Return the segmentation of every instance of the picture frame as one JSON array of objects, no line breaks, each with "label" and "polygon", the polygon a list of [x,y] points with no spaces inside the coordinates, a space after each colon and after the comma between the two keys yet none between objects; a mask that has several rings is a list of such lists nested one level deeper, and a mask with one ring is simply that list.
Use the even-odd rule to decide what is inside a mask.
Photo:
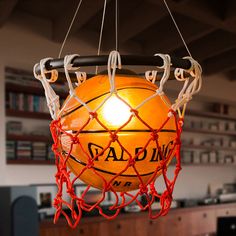
[{"label": "picture frame", "polygon": [[57,185],[55,184],[36,184],[35,186],[34,184],[36,191],[36,200],[38,208],[38,212],[42,214],[43,213],[48,216],[50,216],[54,214],[55,210],[53,206],[53,202],[57,192]]}]

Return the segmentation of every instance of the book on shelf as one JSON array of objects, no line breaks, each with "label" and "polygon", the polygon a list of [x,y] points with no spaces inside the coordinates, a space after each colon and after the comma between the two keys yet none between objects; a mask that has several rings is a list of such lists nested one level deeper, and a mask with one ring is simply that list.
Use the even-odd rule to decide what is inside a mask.
[{"label": "book on shelf", "polygon": [[48,155],[47,156],[48,160],[54,160],[55,159],[54,152],[53,153],[52,148],[50,144],[48,147]]},{"label": "book on shelf", "polygon": [[47,106],[46,99],[45,97],[36,95],[19,93],[11,92],[7,92],[6,95],[6,100],[5,105],[6,103],[6,109],[11,109],[21,111],[38,112],[49,113],[49,110]]},{"label": "book on shelf", "polygon": [[21,135],[22,133],[22,122],[18,121],[8,121],[7,124],[6,129],[7,127],[7,134],[12,135]]},{"label": "book on shelf", "polygon": [[32,146],[30,141],[17,141],[16,150],[16,158],[19,159],[31,159]]},{"label": "book on shelf", "polygon": [[[5,67],[5,79],[6,83],[23,86],[27,86],[31,87],[42,88],[42,86],[41,82],[34,78],[33,73],[30,71],[28,71],[20,69],[8,67]],[[66,88],[65,83],[53,83],[55,84],[51,84],[51,85],[55,91],[61,92],[65,92],[66,90]]]},{"label": "book on shelf", "polygon": [[15,141],[7,140],[6,143],[6,151],[7,159],[10,160],[14,160],[16,157],[16,143]]},{"label": "book on shelf", "polygon": [[46,160],[47,154],[47,143],[43,142],[32,142],[32,159],[37,160]]}]

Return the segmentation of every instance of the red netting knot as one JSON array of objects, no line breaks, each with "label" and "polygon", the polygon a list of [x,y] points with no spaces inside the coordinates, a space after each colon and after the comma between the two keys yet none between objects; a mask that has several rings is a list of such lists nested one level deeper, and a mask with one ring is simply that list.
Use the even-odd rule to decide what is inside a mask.
[{"label": "red netting knot", "polygon": [[93,167],[94,165],[94,163],[92,159],[89,159],[87,165],[86,164],[87,169],[89,169]]},{"label": "red netting knot", "polygon": [[55,152],[57,151],[57,147],[56,144],[53,144],[52,147],[52,151]]},{"label": "red netting knot", "polygon": [[181,170],[182,169],[180,165],[176,165],[175,174],[176,175],[178,175]]},{"label": "red netting knot", "polygon": [[132,112],[135,116],[138,115],[138,110],[131,108],[130,110],[131,114]]},{"label": "red netting knot", "polygon": [[140,193],[141,194],[147,194],[148,190],[147,186],[143,184],[141,184],[139,185]]},{"label": "red netting knot", "polygon": [[153,130],[151,134],[151,137],[153,138],[151,138],[153,141],[158,140],[159,134],[158,136],[158,131],[157,130]]},{"label": "red netting knot", "polygon": [[150,191],[151,195],[153,195],[157,194],[157,193],[154,183],[152,183],[154,182],[150,183]]},{"label": "red netting knot", "polygon": [[97,118],[97,116],[98,116],[96,112],[91,112],[89,113],[92,118]]},{"label": "red netting knot", "polygon": [[182,127],[184,123],[184,119],[183,118],[179,118],[178,122],[181,127]]},{"label": "red netting knot", "polygon": [[163,170],[167,170],[167,166],[165,161],[161,160],[160,163],[160,168]]},{"label": "red netting knot", "polygon": [[118,139],[118,135],[115,133],[111,133],[110,136],[112,142],[114,142]]},{"label": "red netting knot", "polygon": [[72,138],[71,136],[71,139],[74,145],[75,144],[79,144],[79,138],[77,136],[73,136]]},{"label": "red netting knot", "polygon": [[61,201],[57,198],[55,198],[53,203],[54,207],[58,207],[60,205]]},{"label": "red netting knot", "polygon": [[181,141],[179,137],[178,136],[175,140],[175,144],[177,145],[181,145]]},{"label": "red netting knot", "polygon": [[68,188],[67,191],[67,193],[71,195],[74,195],[74,188],[70,187],[72,188]]},{"label": "red netting knot", "polygon": [[128,162],[130,162],[127,164],[131,167],[135,165],[135,159],[134,158],[130,158]]}]

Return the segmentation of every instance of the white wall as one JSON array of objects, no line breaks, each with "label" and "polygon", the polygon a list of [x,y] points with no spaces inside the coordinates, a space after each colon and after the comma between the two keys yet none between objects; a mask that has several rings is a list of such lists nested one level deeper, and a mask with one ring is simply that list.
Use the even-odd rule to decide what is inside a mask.
[{"label": "white wall", "polygon": [[[37,30],[33,30],[29,23],[31,18],[22,17],[21,22],[16,22],[13,16],[11,21],[7,23],[4,27],[0,29],[0,124],[0,148],[1,152],[0,165],[0,185],[15,185],[37,183],[50,183],[54,182],[54,176],[55,170],[54,166],[49,166],[13,165],[6,165],[5,148],[5,132],[4,87],[4,67],[7,66],[31,70],[34,64],[44,57],[57,57],[60,45],[50,41],[51,25],[47,22],[42,21],[38,19],[38,23]],[[179,178],[174,195],[179,198],[184,197],[202,197],[206,192],[207,184],[217,186],[225,182],[230,182],[235,180],[236,176],[235,167],[213,167],[209,166],[201,167],[194,167],[184,166]],[[200,94],[208,98],[216,98],[216,100],[228,100],[234,104],[236,101],[235,93],[236,89],[236,83],[227,81],[222,75],[213,76],[204,79],[203,88]],[[86,42],[70,39],[66,46],[66,53],[78,53],[83,55],[96,53],[96,49],[90,47]],[[170,88],[175,89],[175,85],[171,85]]]}]

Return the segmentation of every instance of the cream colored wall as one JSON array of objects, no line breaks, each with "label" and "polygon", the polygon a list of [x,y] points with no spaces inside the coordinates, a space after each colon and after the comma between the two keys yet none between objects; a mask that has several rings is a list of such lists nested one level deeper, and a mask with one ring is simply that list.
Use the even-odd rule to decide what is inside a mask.
[{"label": "cream colored wall", "polygon": [[[23,15],[21,22],[17,21],[13,18],[11,22],[7,23],[4,27],[0,29],[0,105],[0,148],[1,152],[0,165],[0,185],[15,185],[37,183],[52,183],[54,180],[55,166],[27,165],[6,165],[5,148],[5,113],[4,106],[5,108],[4,99],[4,67],[8,66],[30,70],[32,69],[34,64],[38,62],[41,58],[48,57],[57,57],[59,51],[60,45],[52,42],[49,38],[51,25],[39,19],[37,20],[38,24],[38,34],[34,31],[29,23],[32,19]],[[85,53],[93,54],[97,51],[84,42],[80,42],[77,40],[73,39],[68,41],[65,48],[65,52],[69,54],[72,53],[87,54]]]},{"label": "cream colored wall", "polygon": [[[58,53],[60,45],[52,42],[50,39],[51,29],[51,25],[47,22],[42,21],[38,18],[38,33],[29,25],[30,17],[22,16],[21,22],[15,20],[14,17],[4,27],[0,29],[0,125],[0,148],[1,152],[0,165],[0,185],[14,185],[38,183],[50,183],[54,182],[55,166],[25,165],[6,165],[5,148],[5,126],[4,93],[4,66],[10,66],[30,70],[39,59],[46,57],[56,57]],[[225,182],[230,182],[236,179],[236,167],[202,167],[184,167],[180,175],[175,192],[175,197],[199,197],[204,195],[207,188],[207,184],[211,184],[217,186]],[[201,95],[207,97],[212,98],[228,100],[232,102],[236,102],[235,90],[236,92],[236,83],[229,82],[222,76],[219,75],[205,78]],[[96,53],[96,49],[91,47],[85,42],[72,39],[66,44],[66,53],[79,53],[83,55]],[[175,84],[170,85],[171,89],[176,89]]]}]

